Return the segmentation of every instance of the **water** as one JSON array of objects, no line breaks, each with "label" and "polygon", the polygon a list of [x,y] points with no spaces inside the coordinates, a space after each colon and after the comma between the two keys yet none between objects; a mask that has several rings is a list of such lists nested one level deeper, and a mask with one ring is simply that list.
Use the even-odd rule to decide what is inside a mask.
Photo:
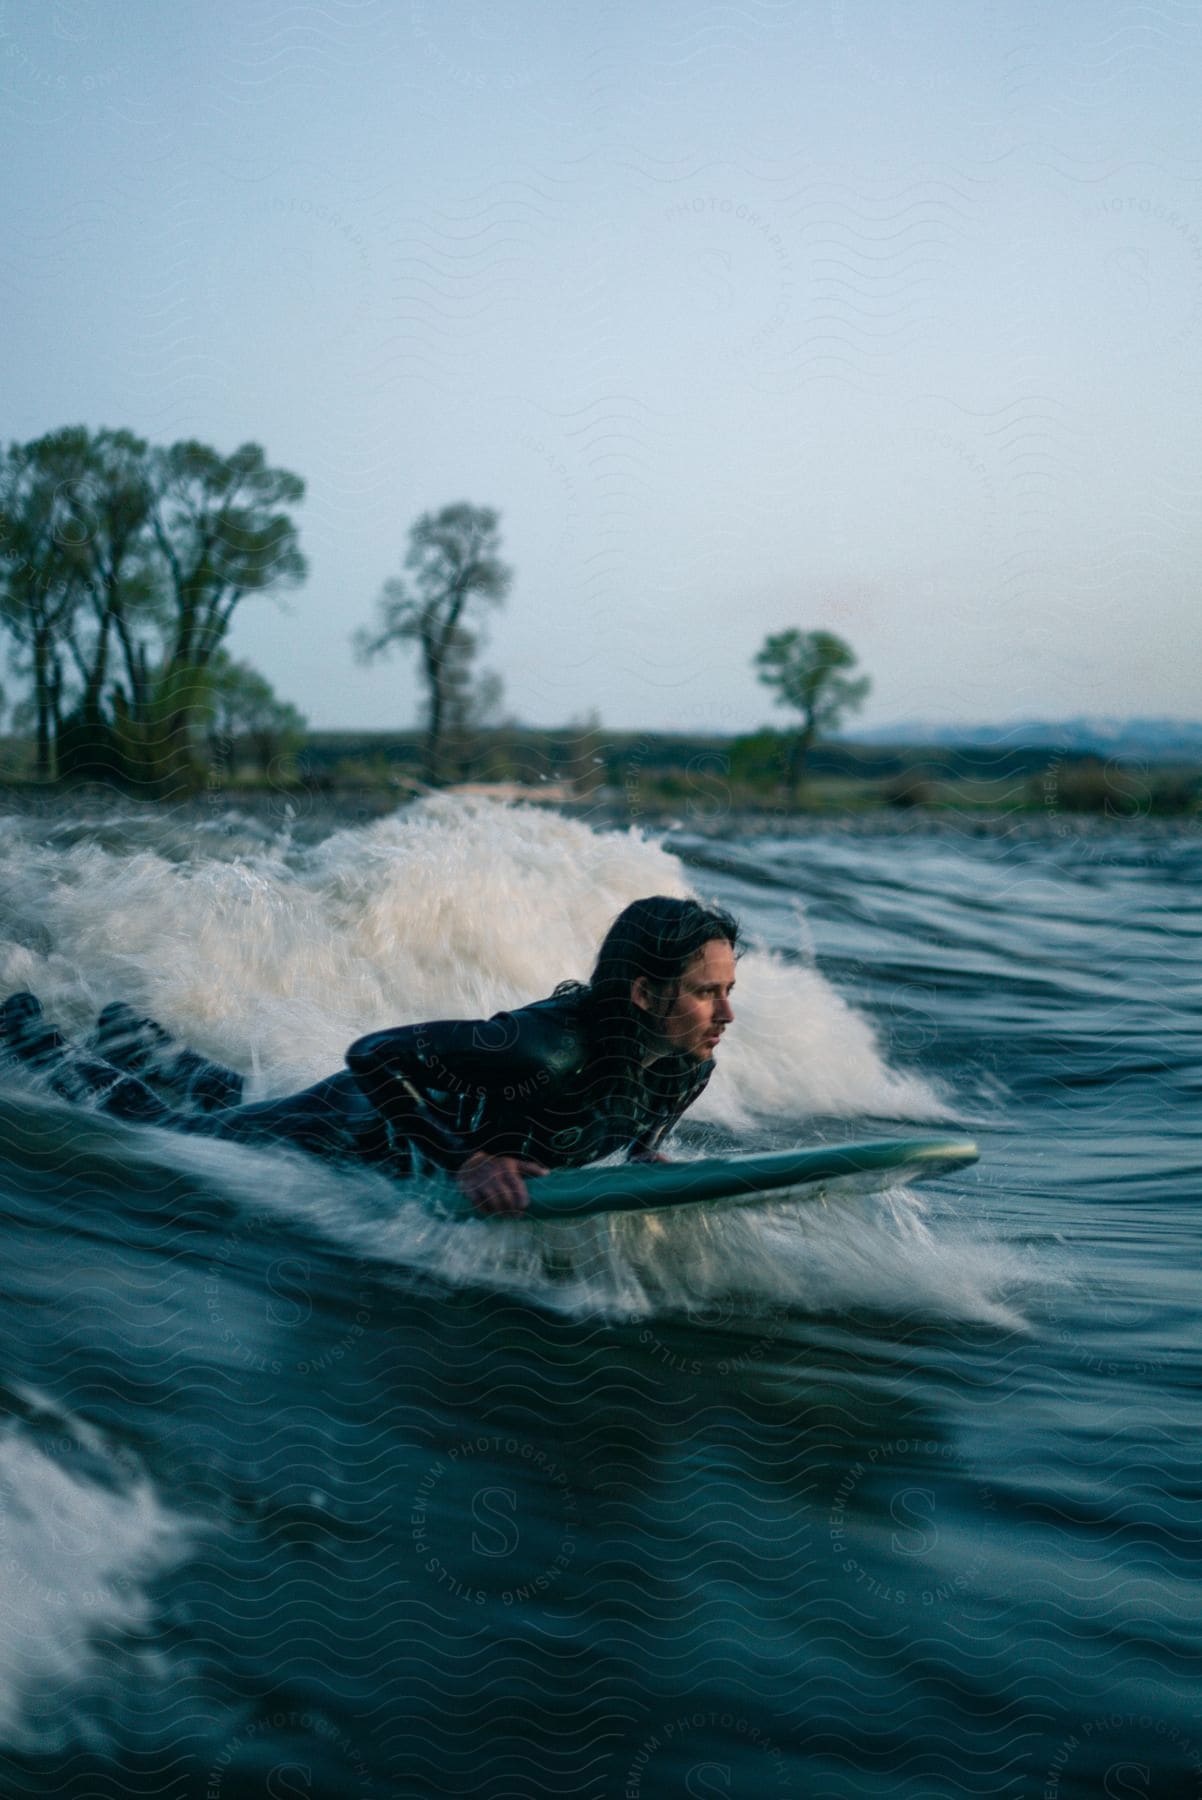
[{"label": "water", "polygon": [[1199,1472],[1199,838],[1185,827],[1060,836],[821,827],[794,838],[605,832],[554,815],[442,802],[374,823],[112,809],[6,817],[0,868],[3,991],[30,985],[71,1030],[122,995],[248,1074],[254,1098],[330,1073],[352,1035],[402,1019],[491,1011],[583,974],[607,920],[639,893],[692,891],[734,907],[751,933],[718,1075],[681,1135],[680,1154],[955,1126],[979,1137],[981,1165],[924,1189],[821,1205],[549,1225],[452,1223],[377,1176],[129,1128],[68,1109],[10,1069],[0,1083],[3,1278],[0,1457],[0,1790],[6,1795],[322,1796],[855,1797],[1190,1795],[1202,1793],[1202,1727],[1197,1706]]}]

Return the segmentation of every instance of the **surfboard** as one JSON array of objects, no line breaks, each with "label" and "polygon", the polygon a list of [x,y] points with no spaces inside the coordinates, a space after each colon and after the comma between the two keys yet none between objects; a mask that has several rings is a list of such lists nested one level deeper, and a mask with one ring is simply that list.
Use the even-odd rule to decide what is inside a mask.
[{"label": "surfboard", "polygon": [[726,1206],[815,1201],[835,1193],[880,1191],[949,1174],[973,1164],[979,1156],[975,1143],[964,1138],[932,1137],[874,1141],[668,1164],[630,1164],[554,1172],[527,1181],[530,1205],[525,1217],[537,1219],[577,1219],[605,1213],[654,1211],[701,1204]]},{"label": "surfboard", "polygon": [[[650,1212],[702,1204],[724,1206],[810,1202],[839,1194],[876,1192],[945,1175],[969,1166],[979,1158],[976,1144],[964,1138],[929,1137],[850,1143],[666,1164],[597,1165],[528,1179],[530,1203],[525,1219],[570,1220],[610,1213]],[[160,1134],[43,1098],[14,1100],[0,1095],[0,1162],[19,1165],[25,1181],[68,1192],[80,1186],[93,1190],[111,1176],[125,1191],[135,1189],[182,1206],[185,1196],[204,1190],[199,1171],[187,1160],[162,1155]],[[439,1205],[464,1218],[476,1216],[453,1180],[438,1179]],[[180,1139],[199,1150],[212,1144],[208,1138]],[[258,1155],[271,1146],[251,1146]]]}]

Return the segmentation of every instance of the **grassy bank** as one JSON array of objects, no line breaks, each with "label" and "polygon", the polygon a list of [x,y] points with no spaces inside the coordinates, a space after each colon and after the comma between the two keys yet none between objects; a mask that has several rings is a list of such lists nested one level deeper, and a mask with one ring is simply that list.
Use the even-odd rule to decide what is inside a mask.
[{"label": "grassy bank", "polygon": [[[607,732],[600,727],[568,727],[556,732],[514,727],[479,733],[455,748],[449,772],[452,783],[501,784],[631,820],[679,815],[702,821],[740,812],[782,815],[844,815],[877,811],[1055,817],[1081,815],[1118,820],[1202,816],[1202,769],[1195,765],[1123,761],[1035,746],[929,748],[829,743],[812,750],[797,795],[788,791],[784,741],[771,732],[743,738]],[[262,792],[328,797],[357,796],[375,812],[423,790],[418,733],[327,732],[311,734],[303,745],[264,764],[236,754],[222,769],[201,778],[197,796],[215,799]],[[30,787],[28,747],[12,740],[0,746],[0,777],[14,787]]]},{"label": "grassy bank", "polygon": [[[558,732],[508,730],[480,735],[455,772],[457,781],[517,783],[533,789],[566,787],[578,798],[633,817],[683,809],[698,817],[737,811],[841,813],[878,809],[1091,814],[1119,819],[1189,815],[1202,810],[1202,770],[1196,766],[1121,762],[1039,746],[923,748],[829,744],[813,749],[797,796],[787,791],[782,740],[767,732],[743,739],[568,729]],[[419,776],[420,758],[417,734],[312,734],[296,762],[299,779],[320,790],[385,785],[410,791]]]}]

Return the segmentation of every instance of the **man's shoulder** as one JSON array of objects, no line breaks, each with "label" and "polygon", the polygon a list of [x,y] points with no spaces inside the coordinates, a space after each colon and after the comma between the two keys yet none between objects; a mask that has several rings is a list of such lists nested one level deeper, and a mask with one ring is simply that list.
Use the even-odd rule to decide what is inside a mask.
[{"label": "man's shoulder", "polygon": [[504,1046],[536,1061],[552,1075],[567,1076],[581,1068],[587,1059],[587,1037],[582,1005],[585,989],[558,990],[546,998],[495,1016],[489,1023],[490,1028],[495,1027]]}]

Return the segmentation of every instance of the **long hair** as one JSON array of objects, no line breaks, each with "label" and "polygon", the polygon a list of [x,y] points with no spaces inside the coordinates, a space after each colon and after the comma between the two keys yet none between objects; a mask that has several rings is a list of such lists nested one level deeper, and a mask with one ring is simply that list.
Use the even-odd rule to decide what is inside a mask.
[{"label": "long hair", "polygon": [[645,1012],[631,1000],[631,985],[640,978],[667,990],[679,981],[690,962],[711,940],[722,939],[737,951],[740,927],[734,917],[721,908],[704,906],[695,901],[657,895],[634,901],[612,923],[600,947],[589,985],[563,984],[559,991],[578,993],[594,1056],[609,1081],[639,1093],[649,1085],[642,1063],[651,1037]]}]

